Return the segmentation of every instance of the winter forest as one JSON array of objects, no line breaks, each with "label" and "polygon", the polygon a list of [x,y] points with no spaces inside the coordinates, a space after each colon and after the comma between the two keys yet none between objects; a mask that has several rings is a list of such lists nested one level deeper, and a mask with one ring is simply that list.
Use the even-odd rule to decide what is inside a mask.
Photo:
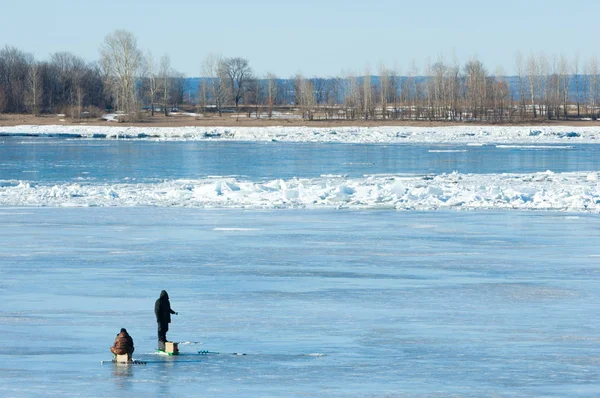
[{"label": "winter forest", "polygon": [[0,50],[0,113],[63,114],[71,118],[98,117],[107,112],[119,112],[121,121],[134,121],[159,112],[165,115],[179,108],[215,117],[227,112],[243,113],[250,117],[271,118],[277,115],[290,115],[307,120],[393,120],[511,122],[541,120],[596,119],[599,114],[599,63],[596,57],[583,60],[576,56],[569,59],[563,55],[516,54],[514,62],[516,75],[506,76],[500,68],[493,72],[475,57],[462,64],[455,60],[447,61],[441,57],[420,70],[412,64],[402,73],[397,66],[391,67],[381,64],[375,69],[366,68],[360,73],[345,71],[336,77],[308,77],[299,73],[286,79],[271,73],[259,75],[253,71],[249,60],[239,57],[226,57],[214,54],[207,55],[199,66],[200,78],[190,79],[175,70],[167,54],[158,58],[138,47],[135,36],[128,31],[119,30],[109,33],[99,47],[99,60],[90,63],[78,55],[66,52],[53,53],[48,60],[37,60],[31,53],[9,46]]}]

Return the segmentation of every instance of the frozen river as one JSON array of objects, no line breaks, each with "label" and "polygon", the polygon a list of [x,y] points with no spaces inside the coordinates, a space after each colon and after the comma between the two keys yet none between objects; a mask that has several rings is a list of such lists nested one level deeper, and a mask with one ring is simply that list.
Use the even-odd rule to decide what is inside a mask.
[{"label": "frozen river", "polygon": [[[600,220],[597,215],[523,212],[430,212],[294,210],[263,211],[142,208],[8,209],[0,211],[3,310],[0,316],[0,341],[7,348],[0,353],[0,395],[5,396],[117,396],[121,395],[172,396],[430,396],[434,395],[593,396],[600,390],[599,299]],[[153,355],[157,334],[152,305],[162,289],[167,289],[176,312],[168,335],[171,340],[192,343],[181,345],[182,355],[174,359]],[[100,361],[110,359],[109,347],[120,327],[126,327],[136,342],[135,356],[149,364],[136,366],[100,365]],[[206,356],[194,354],[200,349],[225,353]],[[226,355],[235,352],[248,354],[244,356]]]},{"label": "frozen river", "polygon": [[[600,321],[597,316],[600,293],[600,146],[593,144],[476,145],[460,144],[362,144],[307,142],[256,142],[71,139],[60,137],[1,136],[0,145],[0,289],[4,301],[0,315],[0,396],[188,396],[313,397],[466,396],[596,396],[600,388]],[[168,290],[175,311],[168,338],[180,342],[181,356],[172,358],[155,355],[157,329],[152,307],[162,289]],[[126,327],[135,340],[135,356],[147,365],[123,366],[100,363],[111,358],[108,350],[120,328]],[[201,350],[221,353],[199,356]]]}]

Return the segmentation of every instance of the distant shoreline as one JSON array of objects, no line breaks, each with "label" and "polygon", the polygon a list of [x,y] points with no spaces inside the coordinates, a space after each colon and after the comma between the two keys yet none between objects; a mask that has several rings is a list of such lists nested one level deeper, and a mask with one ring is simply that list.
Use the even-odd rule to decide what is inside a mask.
[{"label": "distant shoreline", "polygon": [[0,127],[27,125],[42,126],[47,125],[82,126],[80,125],[97,126],[134,127],[239,127],[274,127],[278,126],[291,127],[310,127],[319,128],[342,127],[374,127],[393,126],[416,127],[452,127],[463,126],[467,127],[480,126],[549,126],[600,127],[600,121],[586,120],[552,120],[536,119],[511,123],[468,122],[436,121],[413,121],[386,119],[382,120],[319,120],[311,121],[299,119],[286,118],[260,119],[250,119],[241,114],[236,120],[235,114],[222,117],[199,118],[178,114],[167,117],[163,116],[149,116],[137,122],[126,122],[122,123],[110,122],[98,118],[82,119],[78,120],[51,115],[36,116],[20,114],[0,114]]},{"label": "distant shoreline", "polygon": [[56,118],[15,118],[12,125],[0,126],[0,136],[40,137],[102,139],[136,139],[213,141],[282,142],[292,142],[410,144],[448,144],[471,145],[510,144],[538,145],[555,144],[568,147],[573,144],[600,144],[600,123],[588,121],[576,124],[549,123],[544,124],[508,125],[442,123],[399,123],[395,125],[382,123],[343,123],[305,122],[298,120],[293,123],[288,123],[284,120],[261,121],[251,120],[239,121],[223,119],[211,120],[197,120],[192,117],[178,117],[174,116],[151,122],[125,123],[92,121],[79,123],[66,122],[56,123]]}]

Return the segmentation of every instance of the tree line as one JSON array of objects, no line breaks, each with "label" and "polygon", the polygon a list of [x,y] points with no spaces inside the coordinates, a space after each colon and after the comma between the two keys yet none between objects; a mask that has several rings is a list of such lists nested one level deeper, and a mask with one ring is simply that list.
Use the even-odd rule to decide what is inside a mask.
[{"label": "tree line", "polygon": [[171,109],[184,105],[201,113],[222,116],[224,112],[246,113],[250,117],[273,118],[293,114],[306,120],[388,120],[473,121],[504,122],[545,119],[599,118],[600,83],[598,58],[593,57],[582,63],[577,55],[574,59],[530,53],[526,58],[517,52],[515,59],[516,76],[505,77],[501,69],[491,74],[480,60],[474,58],[461,65],[455,60],[449,63],[442,58],[433,63],[428,63],[422,72],[413,66],[407,74],[401,76],[397,68],[389,68],[382,64],[374,74],[368,68],[361,74],[343,72],[341,76],[332,78],[306,77],[299,73],[285,80],[271,73],[259,77],[254,73],[247,59],[209,54],[201,64],[202,76],[196,90],[186,92],[186,77],[172,68],[169,56],[165,55],[157,60],[150,51],[142,52],[139,48],[135,36],[128,31],[118,30],[108,34],[100,47],[100,60],[86,63],[80,56],[66,52],[53,53],[47,61],[38,61],[30,54],[10,46],[0,50],[0,113],[65,114],[73,118],[94,117],[108,110],[120,114],[120,120],[141,119],[143,111],[168,115]]},{"label": "tree line", "polygon": [[10,46],[0,49],[0,113],[63,114],[75,118],[99,116],[107,111],[117,111],[123,116],[121,120],[132,120],[140,117],[140,106],[147,104],[153,114],[158,109],[166,114],[173,108],[184,102],[184,86],[185,76],[172,68],[169,56],[165,55],[156,61],[151,52],[142,53],[137,44],[135,37],[129,32],[120,30],[107,35],[100,48],[100,60],[93,62],[87,62],[81,57],[68,52],[53,53],[47,61],[39,61],[31,54]]}]

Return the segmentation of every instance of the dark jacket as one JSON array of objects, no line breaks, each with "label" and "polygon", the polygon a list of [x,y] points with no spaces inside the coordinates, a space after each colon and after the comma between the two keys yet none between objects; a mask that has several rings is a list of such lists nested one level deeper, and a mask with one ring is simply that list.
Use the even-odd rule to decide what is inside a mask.
[{"label": "dark jacket", "polygon": [[115,339],[113,346],[111,350],[114,354],[119,355],[132,354],[134,351],[134,345],[132,337],[125,331],[121,331]]},{"label": "dark jacket", "polygon": [[163,324],[167,324],[171,322],[171,314],[176,314],[171,308],[169,298],[167,292],[163,289],[158,300],[156,300],[155,307],[155,313],[157,322]]}]

